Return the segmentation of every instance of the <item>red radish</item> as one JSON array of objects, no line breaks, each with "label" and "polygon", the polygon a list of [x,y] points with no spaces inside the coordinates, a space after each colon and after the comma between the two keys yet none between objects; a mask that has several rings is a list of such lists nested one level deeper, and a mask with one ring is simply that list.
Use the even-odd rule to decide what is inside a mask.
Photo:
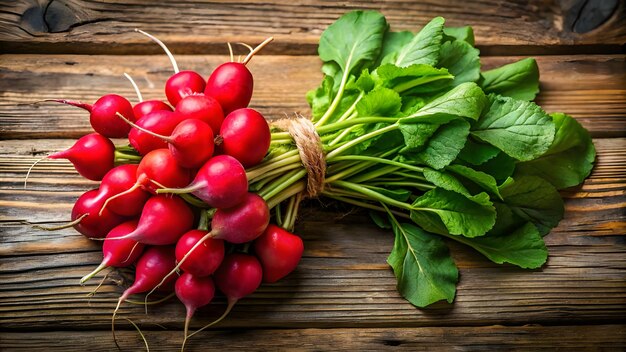
[{"label": "red radish", "polygon": [[144,101],[141,93],[137,85],[130,75],[124,72],[124,76],[129,80],[136,92],[138,99],[139,103],[133,107],[133,112],[136,120],[138,120],[142,117],[154,111],[162,111],[160,110],[168,111],[172,111],[172,108],[167,104],[159,100],[152,100]]},{"label": "red radish", "polygon": [[197,309],[210,303],[214,296],[215,288],[213,281],[211,277],[197,277],[189,273],[183,273],[177,280],[175,286],[175,291],[176,295],[186,308],[186,317],[184,327],[184,334],[185,338],[180,351],[184,351],[184,347],[187,337],[190,320]]},{"label": "red radish", "polygon": [[[156,149],[167,148],[167,142],[144,131],[147,130],[159,135],[170,135],[176,127],[182,120],[182,116],[174,112],[164,110],[160,110],[149,113],[138,120],[135,125],[139,127],[132,129],[128,135],[129,143],[142,155],[146,155],[147,153]],[[121,119],[119,120],[123,123],[128,123]]]},{"label": "red radish", "polygon": [[197,173],[195,178],[186,188],[167,188],[155,190],[158,193],[173,193],[178,194],[191,193],[204,201],[210,206],[216,208],[229,208],[241,203],[246,196],[248,188],[248,182],[244,167],[235,158],[225,155],[220,155],[212,158],[201,167]]},{"label": "red radish", "polygon": [[176,107],[179,101],[186,96],[203,92],[205,88],[205,82],[201,75],[193,71],[179,71],[179,69],[176,61],[172,54],[164,43],[150,34],[140,30],[136,29],[134,30],[148,37],[160,46],[165,52],[172,64],[175,74],[168,79],[165,86],[165,92],[168,100],[172,106]]},{"label": "red radish", "polygon": [[253,56],[266,45],[274,39],[270,37],[250,52],[246,58],[241,63],[235,62],[224,63],[216,68],[208,79],[204,93],[209,96],[214,97],[220,104],[225,115],[234,110],[247,107],[251,99],[253,90],[253,77],[246,65]]},{"label": "red radish", "polygon": [[135,230],[122,236],[108,238],[111,240],[122,240],[131,239],[140,243],[152,245],[167,245],[176,243],[180,237],[192,228],[194,219],[194,215],[191,209],[181,198],[174,196],[157,195],[150,198],[144,206],[136,228]]},{"label": "red radish", "polygon": [[284,277],[293,271],[298,264],[302,256],[304,248],[303,242],[301,238],[274,224],[270,224],[262,235],[255,240],[254,245],[255,252],[259,258],[263,268],[263,281],[273,283]]},{"label": "red radish", "polygon": [[235,62],[227,62],[217,67],[210,76],[207,82],[204,92],[206,95],[214,97],[220,104],[225,114],[237,109],[247,107],[251,99],[253,91],[253,76],[244,64]]},{"label": "red radish", "polygon": [[214,137],[211,127],[203,121],[196,119],[185,119],[176,126],[169,136],[158,134],[137,125],[118,115],[137,130],[166,142],[172,154],[180,166],[187,168],[199,168],[212,157],[214,149]]},{"label": "red radish", "polygon": [[211,237],[222,239],[235,244],[239,244],[251,241],[260,236],[269,224],[269,209],[267,204],[261,197],[254,193],[247,193],[243,202],[234,207],[225,209],[218,209],[213,216],[211,223]]},{"label": "red radish", "polygon": [[155,194],[158,187],[180,187],[189,183],[191,176],[190,171],[179,166],[171,153],[168,149],[158,149],[148,153],[142,159],[137,169],[136,182],[132,187],[107,199],[102,208],[105,209],[109,203],[119,198],[131,193],[139,188]]},{"label": "red radish", "polygon": [[122,236],[134,231],[137,226],[137,220],[130,220],[117,226],[110,231],[105,238],[102,249],[103,255],[103,259],[100,265],[93,271],[82,278],[79,283],[83,284],[98,273],[107,267],[127,267],[134,263],[143,251],[144,245],[132,240],[106,240],[110,238]]},{"label": "red radish", "polygon": [[[134,186],[137,180],[137,173],[138,165],[134,164],[124,164],[116,167],[109,171],[103,178],[96,198],[104,200],[126,191],[130,188]],[[135,216],[141,213],[143,206],[150,196],[150,194],[141,189],[136,189],[131,192],[124,194],[124,195],[114,199],[108,203],[108,209],[120,215],[127,216]]]},{"label": "red radish", "polygon": [[152,112],[157,111],[172,111],[172,108],[167,104],[162,101],[158,100],[148,100],[137,103],[133,108],[133,111],[137,121],[138,120]]},{"label": "red radish", "polygon": [[242,108],[229,113],[221,126],[220,133],[222,140],[220,147],[224,153],[232,156],[238,160],[246,167],[253,166],[261,162],[266,155],[270,145],[271,137],[270,129],[268,124],[264,117],[257,111],[249,108]]},{"label": "red radish", "polygon": [[123,217],[108,210],[102,209],[103,205],[103,200],[98,198],[98,190],[94,189],[86,192],[78,198],[73,207],[71,214],[71,218],[75,229],[80,233],[89,238],[104,238],[110,230],[124,221]]},{"label": "red radish", "polygon": [[262,279],[262,267],[256,257],[241,253],[233,253],[226,256],[222,264],[215,273],[214,277],[216,285],[228,298],[229,302],[232,300],[238,300],[254,292],[260,286]]},{"label": "red radish", "polygon": [[[149,247],[141,256],[137,262],[135,273],[135,278],[134,282],[122,295],[119,299],[112,317],[112,332],[116,345],[114,325],[116,314],[120,306],[130,295],[140,293],[146,292],[154,288],[161,280],[175,265],[175,259],[173,247],[167,246]],[[174,283],[175,277],[172,277],[166,281],[169,284]]]},{"label": "red radish", "polygon": [[[123,302],[132,294],[143,293],[153,288],[175,265],[174,247],[170,246],[153,246],[144,251],[137,262],[135,273],[135,278],[134,283],[125,291],[118,301]],[[168,279],[168,283],[174,283],[175,277]]]},{"label": "red radish", "polygon": [[177,72],[168,79],[165,86],[165,93],[170,104],[176,107],[183,98],[195,94],[202,93],[204,90],[206,85],[203,77],[199,74],[193,71],[183,71]]},{"label": "red radish", "polygon": [[38,160],[32,164],[27,173],[24,185],[26,188],[26,183],[31,172],[35,165],[46,158],[53,159],[66,159],[70,161],[81,176],[94,181],[99,181],[114,167],[115,153],[115,147],[109,139],[97,133],[91,133],[78,139],[73,146],[63,151],[57,152]]},{"label": "red radish", "polygon": [[239,253],[233,253],[226,256],[222,264],[215,273],[214,278],[215,283],[220,290],[226,295],[228,303],[226,310],[219,318],[186,337],[186,339],[205,329],[220,322],[228,315],[238,300],[253,293],[261,285],[263,274],[261,265],[255,256]]},{"label": "red radish", "polygon": [[215,136],[219,133],[221,125],[224,119],[224,114],[218,101],[212,97],[201,94],[196,94],[187,96],[178,102],[175,111],[182,115],[186,119],[198,119],[203,121],[211,127]]},{"label": "red radish", "polygon": [[79,102],[64,100],[49,100],[78,107],[86,110],[90,112],[90,123],[95,132],[109,138],[123,138],[127,136],[130,128],[116,117],[118,112],[131,121],[135,121],[133,110],[129,101],[124,97],[114,94],[109,94],[103,96],[96,101],[93,105]]},{"label": "red radish", "polygon": [[[255,239],[263,233],[269,222],[269,209],[267,203],[259,196],[253,193],[249,193],[242,203],[232,208],[224,209],[217,209],[213,216],[211,224],[211,231],[194,244],[188,252],[178,262],[177,266],[168,274],[167,278],[178,270],[194,252],[201,245],[210,238],[221,239],[234,244],[239,244],[251,241]],[[162,282],[166,282],[164,278]]]},{"label": "red radish", "polygon": [[181,261],[188,252],[190,254],[182,266],[181,264],[181,269],[186,272],[198,277],[202,277],[210,275],[218,268],[224,257],[225,252],[223,240],[212,238],[205,240],[203,244],[194,251],[190,252],[191,248],[201,239],[207,234],[207,231],[197,230],[191,230],[185,234],[178,240],[175,251],[177,262]]}]

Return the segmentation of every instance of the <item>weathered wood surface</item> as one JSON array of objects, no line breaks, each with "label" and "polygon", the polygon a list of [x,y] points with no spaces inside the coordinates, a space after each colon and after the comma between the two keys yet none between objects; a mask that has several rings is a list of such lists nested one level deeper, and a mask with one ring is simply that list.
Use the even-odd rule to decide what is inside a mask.
[{"label": "weathered wood surface", "polygon": [[268,36],[274,36],[278,41],[265,53],[302,54],[314,54],[320,32],[342,14],[352,9],[375,9],[383,12],[394,29],[416,31],[433,17],[444,15],[451,26],[472,25],[476,33],[477,43],[486,53],[497,54],[516,52],[520,54],[579,52],[622,52],[626,34],[626,8],[623,1],[615,0],[592,1],[568,0],[425,1],[353,1],[347,2],[325,1],[196,1],[155,1],[137,0],[121,2],[115,1],[61,0],[20,0],[0,2],[0,47],[11,52],[97,53],[101,54],[156,53],[161,49],[133,31],[137,27],[158,35],[177,53],[219,53],[225,51],[225,41],[258,43]]},{"label": "weathered wood surface", "polygon": [[[124,71],[134,76],[146,97],[163,97],[162,84],[171,73],[170,64],[157,46],[131,31],[137,26],[161,36],[177,53],[210,55],[178,55],[179,66],[207,74],[226,58],[225,41],[257,42],[272,34],[277,40],[250,64],[256,84],[252,105],[272,119],[296,111],[308,113],[304,93],[318,84],[321,76],[314,47],[323,28],[349,8],[382,9],[394,28],[416,30],[431,17],[444,14],[450,25],[473,24],[482,54],[483,66],[489,68],[521,58],[515,55],[536,54],[540,66],[542,92],[536,101],[548,111],[567,111],[591,131],[598,151],[598,161],[592,175],[582,186],[561,192],[566,201],[565,219],[545,238],[551,257],[543,269],[531,271],[496,265],[461,245],[449,243],[461,273],[455,304],[438,303],[426,309],[416,309],[397,294],[395,278],[385,261],[393,240],[391,234],[372,225],[365,214],[324,200],[306,202],[296,231],[306,240],[305,256],[295,273],[278,283],[266,286],[242,301],[219,327],[190,340],[189,350],[383,350],[387,349],[422,350],[626,350],[626,182],[626,58],[623,54],[626,37],[626,5],[619,1],[558,0],[394,2],[234,2],[170,1],[166,2],[124,1],[40,0],[0,1],[0,52],[12,54],[0,55],[0,350],[113,351],[114,347],[108,328],[117,297],[132,279],[129,271],[115,271],[90,301],[85,295],[94,289],[98,280],[79,286],[78,279],[100,262],[99,246],[70,230],[44,232],[24,223],[59,223],[67,219],[73,202],[83,192],[98,185],[80,178],[66,161],[43,161],[34,169],[27,189],[23,189],[23,178],[31,163],[49,152],[70,146],[73,139],[90,131],[86,113],[71,107],[35,102],[58,97],[91,101],[108,92],[134,97],[130,84],[121,76]],[[146,333],[153,349],[167,351],[179,348],[184,308],[173,300],[143,313],[143,306],[123,305],[120,315],[134,319]],[[116,329],[124,350],[139,350],[143,346],[132,326],[120,318]],[[221,297],[194,317],[192,328],[198,328],[222,313],[225,303]],[[50,55],[73,53],[110,55]]]},{"label": "weathered wood surface", "polygon": [[[306,249],[303,260],[293,275],[276,284],[262,286],[257,293],[242,301],[222,326],[242,328],[268,327],[275,328],[304,327],[399,327],[445,325],[525,324],[529,322],[547,324],[585,324],[614,322],[626,315],[626,254],[624,210],[626,206],[626,138],[603,138],[595,140],[598,151],[598,163],[591,177],[579,188],[563,192],[566,202],[566,217],[546,239],[551,257],[543,270],[526,271],[507,266],[495,265],[468,249],[453,243],[450,248],[462,273],[455,305],[441,303],[424,310],[417,310],[401,298],[395,290],[395,279],[385,260],[394,240],[390,234],[371,225],[364,213],[347,214],[350,208],[323,210],[310,201],[298,223],[297,232],[305,239]],[[107,329],[117,297],[129,282],[129,276],[117,272],[91,301],[84,296],[98,284],[96,279],[83,288],[77,284],[79,278],[96,266],[100,259],[98,245],[69,230],[50,233],[33,229],[21,221],[49,222],[66,220],[73,201],[81,192],[94,186],[93,182],[83,181],[63,162],[44,162],[34,170],[29,190],[21,190],[24,174],[34,159],[31,154],[45,152],[70,144],[71,140],[39,140],[37,146],[24,145],[20,140],[3,141],[6,150],[0,156],[1,225],[3,245],[0,250],[0,289],[4,292],[0,300],[0,328],[21,330],[70,328],[89,329]],[[162,324],[171,329],[180,328],[180,322],[172,318],[182,316],[183,306],[171,301],[143,316],[143,307],[127,305],[121,311],[144,325],[150,322]],[[200,313],[191,325],[198,327],[216,317],[223,308],[223,300]]]},{"label": "weathered wood surface", "polygon": [[[77,138],[90,132],[88,113],[75,107],[41,101],[45,99],[63,98],[92,102],[104,94],[113,93],[121,94],[134,101],[135,94],[130,84],[123,76],[124,71],[134,77],[146,98],[164,98],[163,85],[172,72],[167,56],[84,56],[50,55],[44,57],[33,55],[0,55],[0,97],[3,101],[0,105],[0,139],[27,138]],[[626,55],[595,55],[591,56],[537,56],[541,74],[541,93],[537,101],[548,112],[564,111],[575,117],[596,137],[626,137]],[[250,68],[255,76],[255,89],[251,105],[264,113],[268,118],[277,118],[297,111],[306,114],[309,110],[304,96],[307,91],[316,87],[321,80],[320,61],[316,56],[258,56],[251,61]],[[180,68],[196,70],[207,76],[217,65],[229,59],[225,56],[179,56]],[[521,57],[483,57],[483,66],[489,68],[515,61]]]},{"label": "weathered wood surface", "polygon": [[[233,350],[262,351],[275,350],[278,341],[284,349],[299,351],[305,350],[324,351],[380,351],[393,350],[428,351],[454,351],[515,350],[550,351],[557,349],[568,351],[584,349],[584,346],[592,346],[592,350],[626,350],[626,325],[599,325],[597,326],[535,326],[507,327],[503,326],[467,327],[392,328],[394,329],[372,328],[333,329],[331,335],[327,329],[250,330],[209,331],[189,340],[186,351],[205,351],[207,347],[206,341],[210,341],[211,350],[221,351],[227,349]],[[54,331],[33,335],[25,333],[0,332],[0,340],[7,349],[37,351],[49,348],[64,348],[64,351],[110,351],[116,348],[110,336],[88,331]],[[144,332],[154,351],[169,351],[172,343],[181,339],[180,332],[154,330]],[[126,350],[139,350],[144,347],[134,331],[120,331],[117,335],[120,345]]]}]

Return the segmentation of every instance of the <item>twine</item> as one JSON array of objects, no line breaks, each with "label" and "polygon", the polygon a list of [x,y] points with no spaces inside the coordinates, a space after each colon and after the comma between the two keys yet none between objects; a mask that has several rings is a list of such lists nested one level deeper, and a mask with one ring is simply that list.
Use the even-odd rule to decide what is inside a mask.
[{"label": "twine", "polygon": [[326,165],[325,157],[322,146],[322,141],[313,124],[310,120],[301,115],[297,114],[295,118],[287,118],[274,121],[271,123],[280,129],[287,130],[294,140],[296,144],[300,157],[301,161],[307,172],[307,185],[306,192],[308,197],[315,198],[323,191],[325,183]]}]

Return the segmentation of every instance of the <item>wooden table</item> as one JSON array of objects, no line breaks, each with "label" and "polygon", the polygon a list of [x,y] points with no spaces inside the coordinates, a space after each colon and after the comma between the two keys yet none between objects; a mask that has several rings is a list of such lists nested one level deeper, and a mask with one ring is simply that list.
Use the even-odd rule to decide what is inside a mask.
[{"label": "wooden table", "polygon": [[[190,340],[188,351],[294,349],[327,350],[378,350],[396,347],[409,350],[553,349],[626,349],[626,213],[626,68],[624,52],[626,37],[626,6],[621,1],[517,1],[335,2],[289,1],[207,2],[165,1],[145,7],[147,1],[103,2],[77,0],[35,1],[0,1],[0,227],[0,350],[113,351],[109,320],[117,299],[131,278],[124,272],[113,272],[94,298],[86,297],[99,280],[80,286],[77,280],[100,262],[99,246],[71,230],[46,233],[23,223],[60,223],[67,219],[74,199],[97,184],[80,178],[66,161],[45,161],[36,166],[27,189],[21,188],[29,164],[47,153],[67,147],[90,130],[86,113],[78,109],[36,101],[53,98],[79,99],[90,102],[109,92],[135,97],[122,73],[134,76],[146,96],[163,98],[162,86],[172,70],[158,47],[132,31],[137,26],[162,38],[177,55],[180,66],[207,74],[227,57],[226,41],[257,43],[271,34],[277,39],[250,64],[256,83],[252,106],[272,118],[297,111],[307,114],[305,92],[318,84],[321,77],[315,46],[322,30],[345,11],[355,8],[381,9],[395,29],[416,30],[433,16],[444,15],[450,25],[473,24],[486,69],[529,55],[535,56],[540,66],[542,91],[537,100],[547,111],[567,111],[591,131],[598,153],[597,166],[583,186],[561,192],[566,199],[566,217],[546,239],[551,259],[541,270],[527,271],[491,263],[469,249],[451,243],[451,250],[461,272],[455,304],[438,303],[427,309],[416,309],[396,293],[394,276],[385,261],[394,237],[370,223],[365,214],[335,207],[325,200],[307,202],[297,227],[307,246],[298,271],[276,284],[262,286],[255,294],[241,301],[223,324]],[[153,350],[175,350],[182,338],[183,305],[173,301],[143,313],[143,307],[127,304],[120,315],[132,318],[144,330]],[[139,350],[143,345],[134,330],[125,320],[118,321],[120,345],[126,350]],[[223,312],[223,298],[194,317],[192,329],[205,324]],[[606,13],[593,8],[600,3],[606,5]]]}]

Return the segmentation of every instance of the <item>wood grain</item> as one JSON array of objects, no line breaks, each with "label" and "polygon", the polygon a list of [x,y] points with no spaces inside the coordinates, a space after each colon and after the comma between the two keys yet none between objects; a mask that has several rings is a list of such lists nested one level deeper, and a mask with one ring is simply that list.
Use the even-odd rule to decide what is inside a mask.
[{"label": "wood grain", "polygon": [[[440,303],[423,310],[416,309],[400,297],[395,288],[396,280],[385,261],[393,240],[389,233],[372,225],[365,214],[323,200],[308,202],[298,223],[297,232],[304,237],[306,247],[304,258],[294,274],[277,284],[263,285],[260,290],[240,303],[222,327],[252,328],[257,327],[285,328],[300,327],[400,327],[446,325],[521,324],[528,322],[558,324],[565,319],[570,325],[615,322],[626,314],[626,252],[624,210],[626,206],[626,165],[622,162],[626,151],[626,138],[602,139],[595,140],[598,151],[598,163],[591,177],[580,187],[562,192],[566,202],[566,217],[546,239],[551,255],[548,264],[542,270],[528,271],[493,264],[466,248],[451,242],[451,251],[462,273],[455,305]],[[106,329],[116,299],[131,279],[127,271],[117,272],[88,304],[85,295],[95,287],[97,279],[83,288],[77,284],[78,279],[97,265],[100,257],[98,245],[69,230],[43,233],[19,222],[27,219],[35,222],[60,221],[67,218],[71,204],[81,192],[94,185],[81,182],[66,163],[62,171],[55,171],[58,165],[45,163],[33,175],[32,189],[20,190],[23,175],[32,158],[29,154],[52,149],[70,142],[65,140],[40,140],[34,149],[18,140],[3,141],[7,152],[0,156],[0,165],[4,171],[0,176],[1,243],[0,258],[0,329],[44,329],[55,328]],[[156,322],[171,328],[180,328],[180,324],[171,318],[181,316],[183,308],[179,303],[172,302],[151,310],[150,317],[143,316],[141,307],[127,305],[122,308],[122,313],[141,323]],[[192,326],[198,327],[219,315],[223,307],[223,298],[200,313]]]},{"label": "wood grain", "polygon": [[[0,60],[0,72],[3,78],[0,82],[0,139],[55,138],[76,138],[91,132],[87,113],[80,109],[55,103],[36,103],[46,99],[62,98],[92,102],[104,94],[119,93],[135,101],[134,91],[122,74],[126,72],[134,77],[146,98],[163,98],[163,86],[171,71],[166,56],[83,56],[49,55],[44,57],[33,55],[1,55]],[[592,56],[542,56],[537,58],[540,66],[542,92],[536,101],[548,112],[563,111],[575,117],[596,137],[626,137],[626,55],[596,55]],[[294,112],[309,113],[305,95],[307,91],[316,87],[321,79],[319,58],[312,56],[259,56],[252,61],[250,68],[255,76],[255,89],[251,105],[269,118],[278,118]],[[180,56],[179,60],[181,68],[194,70],[206,74],[228,58],[222,56]],[[522,57],[486,57],[482,61],[486,69],[517,60]]]},{"label": "wood grain", "polygon": [[251,0],[245,1],[184,1],[150,2],[143,0],[124,1],[57,0],[53,1],[20,0],[11,2],[4,2],[0,14],[0,45],[5,52],[20,53],[32,52],[98,54],[160,53],[160,48],[132,31],[138,27],[159,36],[177,53],[214,54],[225,52],[225,41],[257,43],[269,36],[276,37],[276,43],[267,49],[265,53],[302,54],[315,54],[320,33],[342,14],[350,10],[358,9],[382,11],[394,29],[416,31],[435,16],[445,16],[449,26],[473,25],[477,43],[484,53],[509,55],[513,53],[522,54],[581,52],[622,52],[626,30],[625,6],[622,1],[604,0],[611,5],[601,11],[580,1],[551,0],[481,1],[466,1],[454,0],[417,2],[399,1],[372,2],[368,1],[301,1],[295,2]]},{"label": "wood grain", "polygon": [[[204,332],[188,341],[186,351],[205,351],[208,344],[215,350],[235,350],[258,351],[276,350],[313,351],[385,351],[389,350],[430,351],[530,350],[534,351],[581,350],[584,345],[589,350],[621,350],[626,348],[626,325],[599,325],[595,326],[527,326],[513,327],[499,326],[465,327],[393,328],[294,329],[250,330],[221,330]],[[109,351],[115,349],[110,332],[72,331],[55,331],[31,333],[7,332],[0,333],[0,347],[4,351]],[[143,330],[153,351],[173,351],[181,341],[181,332],[149,330],[153,327],[143,325]],[[120,345],[125,350],[142,350],[143,344],[134,331],[119,331],[117,335]]]},{"label": "wood grain", "polygon": [[[34,229],[31,224],[59,224],[67,219],[73,202],[85,190],[97,187],[97,183],[80,178],[67,161],[43,160],[34,170],[26,190],[22,180],[31,163],[50,152],[70,146],[75,138],[90,132],[86,113],[71,107],[37,102],[60,97],[91,102],[106,93],[119,93],[135,99],[123,72],[133,75],[147,98],[163,98],[162,87],[172,69],[159,47],[132,31],[136,26],[154,33],[166,41],[177,55],[181,69],[194,69],[205,75],[227,59],[225,41],[257,43],[272,34],[277,39],[250,64],[256,83],[252,105],[271,119],[295,112],[309,113],[304,94],[319,83],[321,76],[316,50],[320,32],[343,12],[354,8],[381,9],[395,29],[416,30],[434,16],[445,15],[448,25],[473,24],[485,69],[537,54],[543,91],[536,100],[547,112],[564,111],[574,116],[593,134],[599,157],[591,177],[582,186],[562,191],[567,211],[561,223],[545,239],[551,255],[547,264],[539,270],[528,271],[492,263],[466,247],[449,241],[451,253],[461,272],[456,301],[452,305],[441,302],[426,309],[416,309],[396,293],[396,280],[385,261],[394,240],[391,234],[372,225],[365,213],[324,199],[305,202],[296,230],[305,239],[305,255],[295,273],[276,284],[264,284],[256,293],[240,301],[226,321],[190,341],[188,350],[368,350],[446,351],[519,350],[626,350],[626,182],[626,4],[622,1],[547,0],[421,1],[195,1],[173,0],[168,2],[67,0],[0,0],[0,54],[0,86],[0,351],[109,351],[115,349],[109,332],[111,313],[120,294],[132,281],[131,269],[113,270],[96,296],[87,299],[100,277],[81,287],[77,280],[96,266],[101,258],[99,243],[87,240],[71,229],[50,232]],[[169,351],[179,348],[184,307],[173,300],[151,308],[146,317],[141,306],[125,304],[120,314],[137,322],[148,336],[152,350]],[[199,311],[191,324],[194,330],[222,314],[226,300],[219,295],[211,305]],[[120,318],[117,324],[118,336],[125,351],[144,348],[132,326]],[[73,53],[98,55],[51,55]],[[236,45],[238,55],[246,50]]]}]

